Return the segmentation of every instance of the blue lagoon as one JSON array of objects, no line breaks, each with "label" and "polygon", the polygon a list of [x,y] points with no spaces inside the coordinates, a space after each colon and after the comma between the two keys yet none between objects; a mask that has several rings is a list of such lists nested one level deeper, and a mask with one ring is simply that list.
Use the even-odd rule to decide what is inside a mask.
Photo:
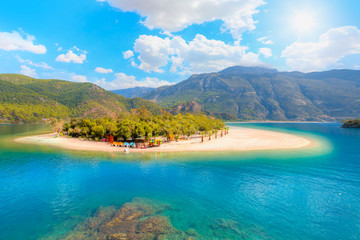
[{"label": "blue lagoon", "polygon": [[[104,153],[62,150],[55,147],[15,143],[13,139],[26,135],[49,131],[45,125],[0,125],[0,239],[94,239],[101,238],[101,232],[110,231],[108,223],[112,214],[139,213],[137,229],[144,228],[150,238],[156,230],[165,239],[360,239],[360,132],[356,129],[342,129],[336,123],[232,123],[228,125],[271,130],[295,134],[314,139],[316,144],[310,148],[296,149],[238,152],[164,153]],[[124,222],[123,226],[135,227],[129,222]]]}]

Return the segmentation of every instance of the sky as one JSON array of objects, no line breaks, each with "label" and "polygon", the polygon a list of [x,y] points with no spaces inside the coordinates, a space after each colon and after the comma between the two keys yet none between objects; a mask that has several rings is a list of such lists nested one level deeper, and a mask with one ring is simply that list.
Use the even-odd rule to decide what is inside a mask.
[{"label": "sky", "polygon": [[192,74],[214,72],[236,65],[275,68],[281,71],[300,71],[304,72],[321,71],[332,69],[353,69],[360,70],[360,19],[358,15],[360,1],[356,0],[290,0],[125,0],[63,0],[59,1],[27,0],[3,1],[0,8],[0,73],[18,73],[37,78],[60,79],[78,82],[89,82],[94,83],[108,90],[129,88],[137,86],[148,87],[157,87],[176,83],[186,79]]}]

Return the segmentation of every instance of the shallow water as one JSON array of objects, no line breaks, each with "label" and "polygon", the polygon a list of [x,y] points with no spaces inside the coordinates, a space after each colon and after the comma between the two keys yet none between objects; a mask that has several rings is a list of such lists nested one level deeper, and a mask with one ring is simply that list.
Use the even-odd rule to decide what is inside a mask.
[{"label": "shallow water", "polygon": [[327,123],[271,123],[266,124],[230,124],[235,126],[267,129],[298,134],[315,140],[315,145],[309,148],[293,150],[220,153],[159,153],[137,154],[81,152],[57,149],[53,147],[13,143],[12,138],[28,134],[48,131],[48,127],[41,125],[0,125],[0,239],[62,239],[78,225],[95,213],[98,208],[114,205],[118,208],[135,198],[145,198],[171,206],[161,214],[169,219],[174,228],[184,232],[193,228],[198,234],[199,239],[360,239],[360,131],[356,129],[340,129],[339,124]]}]

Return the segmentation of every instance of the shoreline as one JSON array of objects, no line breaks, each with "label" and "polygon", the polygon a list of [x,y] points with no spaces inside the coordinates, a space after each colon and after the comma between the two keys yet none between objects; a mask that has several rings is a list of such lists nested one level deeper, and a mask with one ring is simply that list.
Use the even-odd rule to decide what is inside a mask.
[{"label": "shoreline", "polygon": [[[143,153],[150,152],[208,152],[231,151],[243,151],[266,150],[295,149],[303,148],[311,146],[313,142],[307,138],[291,134],[279,132],[239,127],[230,127],[229,134],[217,138],[213,135],[211,140],[209,142],[208,137],[204,137],[204,141],[202,144],[200,138],[196,138],[189,140],[175,141],[163,144],[159,147],[155,147],[143,149],[130,148],[128,152],[139,152]],[[18,143],[31,144],[46,145],[65,149],[87,151],[118,152],[124,152],[125,147],[118,147],[110,146],[109,143],[85,140],[81,140],[76,138],[58,137],[56,133],[47,134],[23,137],[13,140]]]},{"label": "shoreline", "polygon": [[250,123],[340,123],[336,121],[330,121],[332,122],[328,121],[323,122],[321,121],[237,121],[239,122],[235,121],[225,121],[225,123],[245,123],[243,124]]}]

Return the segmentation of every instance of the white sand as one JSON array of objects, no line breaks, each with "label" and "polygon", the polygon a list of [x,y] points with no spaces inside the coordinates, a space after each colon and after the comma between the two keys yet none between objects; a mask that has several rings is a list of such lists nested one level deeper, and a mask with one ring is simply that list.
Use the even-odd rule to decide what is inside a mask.
[{"label": "white sand", "polygon": [[[175,142],[166,143],[158,147],[143,149],[138,149],[130,148],[130,152],[166,152],[189,151],[238,151],[259,150],[280,149],[301,148],[310,146],[312,142],[306,138],[294,135],[284,133],[269,131],[248,128],[234,127],[230,127],[229,134],[222,137],[218,136],[216,140],[213,135],[210,142],[204,135],[204,142],[202,143],[200,138]],[[113,152],[116,151],[124,151],[124,147],[114,147],[109,145],[109,143],[80,140],[75,138],[57,137],[56,133],[42,135],[25,137],[16,139],[15,142],[24,143],[47,145],[63,148],[76,150],[95,151]]]}]

